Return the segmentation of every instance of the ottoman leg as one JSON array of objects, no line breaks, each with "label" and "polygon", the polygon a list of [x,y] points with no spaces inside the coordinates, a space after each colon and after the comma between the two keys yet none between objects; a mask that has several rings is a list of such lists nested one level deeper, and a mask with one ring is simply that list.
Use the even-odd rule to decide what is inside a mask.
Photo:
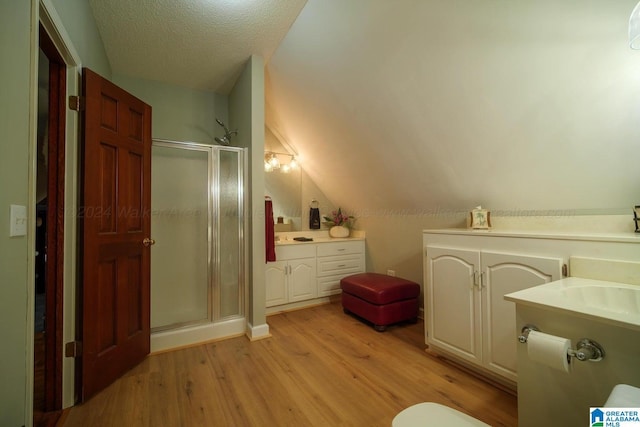
[{"label": "ottoman leg", "polygon": [[374,325],[374,329],[379,332],[384,332],[386,330],[386,326],[384,325]]}]

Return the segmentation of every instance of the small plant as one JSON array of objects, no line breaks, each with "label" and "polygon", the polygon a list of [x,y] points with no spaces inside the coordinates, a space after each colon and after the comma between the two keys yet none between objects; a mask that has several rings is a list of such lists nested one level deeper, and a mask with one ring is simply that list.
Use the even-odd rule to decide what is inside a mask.
[{"label": "small plant", "polygon": [[325,223],[323,223],[329,227],[338,226],[343,226],[349,228],[351,228],[356,217],[350,215],[346,215],[342,213],[341,208],[336,211],[332,211],[331,216],[324,216]]}]

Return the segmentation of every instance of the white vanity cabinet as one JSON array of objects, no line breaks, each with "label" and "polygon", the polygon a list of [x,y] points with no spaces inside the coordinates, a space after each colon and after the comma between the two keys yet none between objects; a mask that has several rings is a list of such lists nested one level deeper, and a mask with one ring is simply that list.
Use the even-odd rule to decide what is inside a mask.
[{"label": "white vanity cabinet", "polygon": [[318,296],[326,296],[341,293],[340,280],[349,275],[364,272],[365,268],[364,251],[364,241],[342,241],[338,242],[325,243],[317,245],[317,252]]},{"label": "white vanity cabinet", "polygon": [[310,299],[317,297],[316,274],[316,260],[315,247],[311,245],[301,245],[299,246],[288,246],[276,248],[276,262],[267,263],[265,272],[266,288],[266,307]]},{"label": "white vanity cabinet", "polygon": [[321,302],[329,296],[340,293],[340,279],[349,275],[364,272],[365,268],[365,244],[363,239],[337,239],[333,241],[306,243],[294,243],[276,246],[276,261],[267,263],[265,272],[266,278],[266,308],[278,306],[275,310],[298,308],[305,305]]},{"label": "white vanity cabinet", "polygon": [[540,256],[545,251],[523,238],[518,250],[514,250],[513,239],[504,243],[504,251],[500,250],[500,239],[475,239],[473,235],[461,240],[459,235],[449,241],[445,235],[431,235],[424,233],[425,252],[424,273],[425,293],[425,323],[426,341],[430,348],[444,352],[511,383],[516,381],[517,348],[516,333],[515,304],[502,299],[505,294],[562,278],[564,260],[563,256]]},{"label": "white vanity cabinet", "polygon": [[427,245],[426,253],[427,289],[425,305],[428,309],[427,333],[429,345],[438,347],[487,369],[512,381],[516,381],[517,346],[514,338],[515,324],[515,305],[502,299],[505,294],[561,279],[563,259],[493,252],[473,249],[467,250]]}]

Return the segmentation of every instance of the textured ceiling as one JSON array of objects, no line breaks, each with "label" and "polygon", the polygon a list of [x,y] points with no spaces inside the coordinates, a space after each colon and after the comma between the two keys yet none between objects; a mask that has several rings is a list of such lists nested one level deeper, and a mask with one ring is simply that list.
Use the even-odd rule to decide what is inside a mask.
[{"label": "textured ceiling", "polygon": [[257,54],[268,60],[298,15],[307,0],[89,0],[102,38],[113,73],[127,75],[225,94],[229,92],[247,59],[253,54]]}]

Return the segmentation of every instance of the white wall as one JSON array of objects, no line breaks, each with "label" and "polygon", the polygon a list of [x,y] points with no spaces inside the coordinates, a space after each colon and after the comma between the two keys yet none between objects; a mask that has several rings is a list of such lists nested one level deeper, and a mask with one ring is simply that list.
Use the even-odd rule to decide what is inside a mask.
[{"label": "white wall", "polygon": [[[0,391],[0,426],[18,426],[26,424],[25,407],[27,400],[27,371],[30,367],[27,346],[27,326],[33,326],[33,322],[28,320],[28,295],[29,278],[34,278],[27,268],[34,263],[28,263],[28,242],[33,243],[33,238],[21,237],[9,237],[9,217],[11,204],[27,206],[29,201],[29,188],[34,181],[30,179],[30,147],[35,137],[30,116],[32,109],[32,79],[35,75],[34,62],[35,52],[32,48],[32,37],[36,35],[32,21],[32,7],[36,6],[34,1],[0,2],[0,56],[4,58],[0,73],[3,83],[0,100],[0,181],[2,185],[0,193],[0,267],[0,324],[4,325],[0,329],[0,377],[2,384]],[[29,228],[32,233],[36,227],[29,224]]]},{"label": "white wall", "polygon": [[249,328],[248,333],[251,338],[259,338],[268,335],[268,327],[266,323],[265,304],[265,223],[264,200],[265,193],[264,178],[265,107],[264,102],[264,60],[260,57],[255,55],[248,59],[246,66],[231,92],[229,99],[229,116],[231,129],[238,129],[237,141],[238,146],[248,148],[249,188],[247,212],[248,216],[248,234],[245,240],[249,246],[248,271],[248,312]]},{"label": "white wall", "polygon": [[635,155],[640,137],[640,52],[628,49],[627,24],[636,0],[552,0],[506,2],[502,0],[398,0],[310,0],[268,64],[271,89],[267,103],[275,111],[268,126],[277,130],[301,153],[307,171],[336,205],[359,210],[467,209],[480,204],[494,210],[577,211],[581,213],[627,213],[637,199]]},{"label": "white wall", "polygon": [[111,78],[112,70],[103,45],[102,40],[94,20],[91,8],[87,0],[50,0],[53,8],[62,21],[64,26],[62,29],[68,34],[69,38],[73,43],[74,48],[82,59],[82,65],[90,68],[95,72],[108,79]]},{"label": "white wall", "polygon": [[[299,151],[305,170],[334,206],[340,206],[359,218],[355,226],[367,232],[367,271],[384,272],[390,268],[400,275],[421,282],[421,229],[445,226],[464,226],[467,211],[480,204],[493,211],[496,226],[572,227],[581,223],[587,232],[594,225],[616,230],[633,230],[631,206],[639,203],[635,154],[640,147],[640,52],[628,49],[628,18],[637,0],[551,0],[506,2],[502,0],[395,0],[310,0],[268,64],[268,123]],[[592,222],[584,215],[626,215],[627,223],[607,217]]]},{"label": "white wall", "polygon": [[228,111],[228,97],[213,92],[201,91],[153,81],[116,74],[113,78],[113,82],[152,106],[153,113],[152,124],[152,135],[154,139],[161,139],[177,141],[185,141],[214,144],[214,137],[223,135],[223,130],[215,121],[216,117],[227,123]]}]

